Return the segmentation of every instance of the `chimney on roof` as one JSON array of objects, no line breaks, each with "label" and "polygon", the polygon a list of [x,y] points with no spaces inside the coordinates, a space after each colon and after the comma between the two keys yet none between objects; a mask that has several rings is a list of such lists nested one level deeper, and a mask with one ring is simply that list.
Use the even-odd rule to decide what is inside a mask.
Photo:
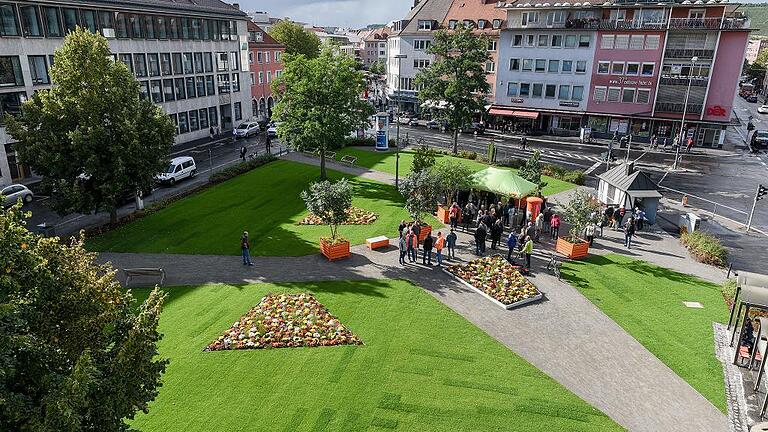
[{"label": "chimney on roof", "polygon": [[626,176],[629,176],[634,173],[634,162],[629,162],[625,164],[626,171],[625,169],[625,172]]},{"label": "chimney on roof", "polygon": [[239,3],[233,3],[232,6],[235,9],[240,10],[240,6]]}]

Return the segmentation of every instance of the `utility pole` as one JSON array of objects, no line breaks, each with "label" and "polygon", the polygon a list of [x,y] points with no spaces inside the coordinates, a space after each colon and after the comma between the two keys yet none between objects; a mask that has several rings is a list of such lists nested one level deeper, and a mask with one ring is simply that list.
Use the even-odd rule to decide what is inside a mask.
[{"label": "utility pole", "polygon": [[399,186],[399,161],[400,139],[399,140],[400,132],[400,123],[399,119],[400,115],[400,101],[401,93],[400,88],[401,66],[401,60],[408,57],[404,54],[398,54],[394,56],[398,61],[397,81],[396,85],[397,97],[397,115],[395,119],[396,123],[396,172],[395,185],[397,189]]},{"label": "utility pole", "polygon": [[687,88],[686,95],[684,101],[684,105],[683,114],[681,119],[680,136],[677,146],[675,154],[675,159],[673,165],[673,170],[677,170],[678,166],[678,162],[680,157],[680,149],[685,139],[684,131],[687,113],[687,109],[692,81],[693,68],[698,60],[698,57],[695,56],[691,58],[691,67],[689,71]]},{"label": "utility pole", "polygon": [[627,151],[625,159],[625,163],[628,163],[630,158],[630,151],[632,140],[632,135],[631,131],[630,131],[627,143]]},{"label": "utility pole", "polygon": [[761,184],[759,184],[753,201],[753,205],[749,215],[749,217],[746,228],[748,233],[751,228],[751,226],[757,202],[763,198],[768,192],[768,188],[767,188]]}]

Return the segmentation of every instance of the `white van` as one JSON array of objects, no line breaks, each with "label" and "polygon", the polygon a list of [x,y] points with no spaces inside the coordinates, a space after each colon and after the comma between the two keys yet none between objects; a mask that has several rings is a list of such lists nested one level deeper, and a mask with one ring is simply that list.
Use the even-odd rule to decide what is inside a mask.
[{"label": "white van", "polygon": [[196,165],[193,157],[183,156],[172,159],[164,172],[157,175],[156,180],[161,183],[173,186],[178,181],[187,178],[192,177],[196,175]]}]

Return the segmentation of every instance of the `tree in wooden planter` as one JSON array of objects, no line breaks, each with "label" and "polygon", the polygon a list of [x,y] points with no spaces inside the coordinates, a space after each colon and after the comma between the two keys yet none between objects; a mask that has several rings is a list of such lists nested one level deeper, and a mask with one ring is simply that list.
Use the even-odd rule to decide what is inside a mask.
[{"label": "tree in wooden planter", "polygon": [[568,238],[559,237],[556,246],[556,250],[569,258],[580,258],[588,255],[589,243],[580,237],[589,223],[593,222],[592,217],[593,213],[599,209],[599,206],[590,194],[581,190],[577,190],[563,211],[563,219],[571,226]]},{"label": "tree in wooden planter", "polygon": [[309,212],[313,214],[330,227],[331,233],[331,238],[321,237],[320,241],[322,253],[330,260],[340,259],[350,256],[350,243],[345,239],[338,236],[338,226],[346,221],[348,216],[347,210],[352,206],[352,195],[351,188],[346,179],[342,179],[334,184],[326,180],[312,183],[308,191],[303,191],[300,196],[304,201]]},{"label": "tree in wooden planter", "polygon": [[405,207],[416,223],[423,227],[420,234],[420,240],[426,237],[427,233],[431,232],[431,226],[424,221],[425,215],[431,214],[443,190],[441,183],[441,179],[433,169],[424,169],[424,170],[412,172],[409,176],[402,180],[399,186],[399,190],[405,199]]},{"label": "tree in wooden planter", "polygon": [[444,223],[449,223],[449,213],[451,205],[457,198],[458,193],[463,190],[468,190],[473,187],[471,177],[473,172],[469,167],[462,163],[454,160],[446,159],[435,165],[432,169],[434,173],[440,180],[439,184],[442,190],[439,200],[442,205],[438,205],[438,219]]}]

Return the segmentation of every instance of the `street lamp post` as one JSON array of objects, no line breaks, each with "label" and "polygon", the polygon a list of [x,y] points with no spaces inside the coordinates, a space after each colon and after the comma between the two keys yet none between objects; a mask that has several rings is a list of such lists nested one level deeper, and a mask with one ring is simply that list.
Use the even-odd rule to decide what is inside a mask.
[{"label": "street lamp post", "polygon": [[676,170],[678,167],[678,163],[680,155],[680,149],[684,140],[684,131],[687,112],[687,108],[692,81],[693,68],[698,60],[698,57],[695,56],[691,58],[691,67],[689,71],[687,88],[686,95],[684,101],[684,107],[682,116],[681,121],[679,142],[677,144],[674,163],[673,164],[673,170]]},{"label": "street lamp post", "polygon": [[398,54],[394,56],[398,61],[397,81],[396,85],[397,97],[397,117],[395,118],[396,124],[396,173],[395,184],[396,188],[399,187],[399,156],[400,142],[399,138],[400,134],[400,124],[399,120],[400,108],[400,102],[399,98],[401,97],[400,87],[401,65],[401,60],[408,57],[404,54]]}]

